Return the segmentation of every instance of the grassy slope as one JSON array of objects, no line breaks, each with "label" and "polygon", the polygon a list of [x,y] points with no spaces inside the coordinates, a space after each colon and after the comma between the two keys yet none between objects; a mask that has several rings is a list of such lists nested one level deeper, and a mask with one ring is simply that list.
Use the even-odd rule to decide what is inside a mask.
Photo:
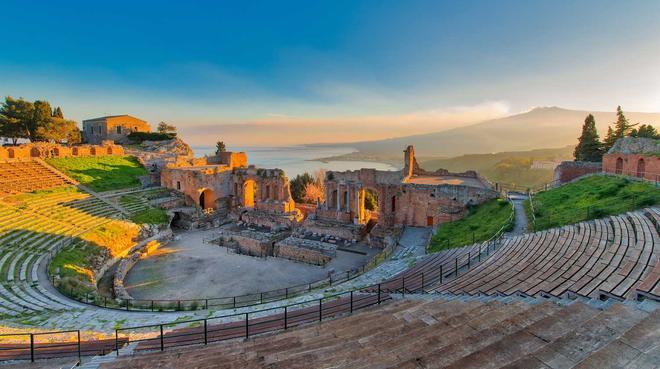
[{"label": "grassy slope", "polygon": [[506,222],[512,214],[512,207],[506,200],[496,199],[472,208],[469,215],[463,219],[448,223],[441,224],[431,242],[429,249],[430,252],[437,252],[444,249],[467,245],[473,243],[473,233],[475,242],[483,241],[492,237]]},{"label": "grassy slope", "polygon": [[167,223],[168,217],[166,211],[162,209],[158,208],[152,208],[143,210],[136,213],[131,216],[132,221],[137,224],[162,224]]},{"label": "grassy slope", "polygon": [[48,163],[96,191],[105,191],[138,186],[140,183],[138,177],[148,174],[144,167],[132,156],[107,156],[103,157],[65,158],[47,159]]},{"label": "grassy slope", "polygon": [[[582,221],[625,212],[634,209],[658,204],[660,200],[660,189],[648,183],[633,181],[622,177],[602,176],[591,176],[549,191],[539,193],[533,197],[534,212],[536,219],[536,230],[541,230],[568,224],[572,224]],[[529,215],[530,211],[528,202],[526,206]]]}]

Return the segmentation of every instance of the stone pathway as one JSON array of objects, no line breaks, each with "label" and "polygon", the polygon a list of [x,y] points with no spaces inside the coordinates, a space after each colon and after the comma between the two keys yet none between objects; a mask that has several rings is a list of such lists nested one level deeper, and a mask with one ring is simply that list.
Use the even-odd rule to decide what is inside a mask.
[{"label": "stone pathway", "polygon": [[517,193],[510,193],[509,196],[510,201],[514,204],[515,220],[515,225],[513,230],[507,234],[510,236],[517,236],[528,232],[528,219],[525,210],[524,205],[524,201],[528,199],[528,195]]},{"label": "stone pathway", "polygon": [[406,227],[399,241],[399,246],[392,256],[393,260],[411,257],[421,256],[426,254],[426,248],[429,242],[431,234],[431,229],[422,227]]}]

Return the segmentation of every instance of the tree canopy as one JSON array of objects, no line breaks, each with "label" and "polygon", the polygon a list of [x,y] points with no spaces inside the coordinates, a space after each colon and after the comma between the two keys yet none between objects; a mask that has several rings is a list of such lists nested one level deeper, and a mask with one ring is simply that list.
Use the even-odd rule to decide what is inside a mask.
[{"label": "tree canopy", "polygon": [[168,124],[165,122],[160,122],[157,127],[157,132],[162,133],[167,133],[176,132],[177,130],[177,128],[173,125]]},{"label": "tree canopy", "polygon": [[216,153],[217,155],[221,153],[222,152],[226,152],[226,147],[224,142],[222,141],[217,141],[216,144]]},{"label": "tree canopy", "polygon": [[64,119],[62,111],[59,107],[53,110],[49,102],[43,100],[39,100],[32,102],[20,98],[16,99],[8,95],[0,106],[0,136],[11,138],[14,144],[21,138],[33,141],[54,141],[62,143],[80,143],[80,131],[76,122]]},{"label": "tree canopy", "polygon": [[574,151],[575,160],[580,161],[597,162],[602,160],[602,143],[600,142],[593,115],[589,114],[585,119],[582,129],[582,135],[578,138],[579,142]]}]

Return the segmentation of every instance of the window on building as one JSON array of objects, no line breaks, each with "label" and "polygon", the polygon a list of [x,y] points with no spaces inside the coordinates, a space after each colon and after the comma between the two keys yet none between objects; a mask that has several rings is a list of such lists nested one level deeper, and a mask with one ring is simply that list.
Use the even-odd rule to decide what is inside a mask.
[{"label": "window on building", "polygon": [[116,132],[117,134],[121,134],[121,126],[117,126],[116,128]]},{"label": "window on building", "polygon": [[177,181],[176,184],[177,190],[181,190],[181,185],[180,181]]}]

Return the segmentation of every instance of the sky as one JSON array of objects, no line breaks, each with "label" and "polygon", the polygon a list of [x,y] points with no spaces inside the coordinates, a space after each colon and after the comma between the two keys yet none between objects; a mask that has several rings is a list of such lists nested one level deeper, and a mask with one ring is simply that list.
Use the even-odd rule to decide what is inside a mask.
[{"label": "sky", "polygon": [[162,120],[177,126],[181,136],[193,145],[210,144],[220,139],[233,145],[277,145],[368,140],[439,131],[525,111],[537,106],[558,106],[571,109],[611,111],[621,104],[628,111],[660,112],[660,1],[489,1],[384,1],[192,1],[32,2],[5,0],[0,6],[0,95],[47,100],[62,107],[66,118],[81,120],[105,115],[130,114],[156,124]]}]

